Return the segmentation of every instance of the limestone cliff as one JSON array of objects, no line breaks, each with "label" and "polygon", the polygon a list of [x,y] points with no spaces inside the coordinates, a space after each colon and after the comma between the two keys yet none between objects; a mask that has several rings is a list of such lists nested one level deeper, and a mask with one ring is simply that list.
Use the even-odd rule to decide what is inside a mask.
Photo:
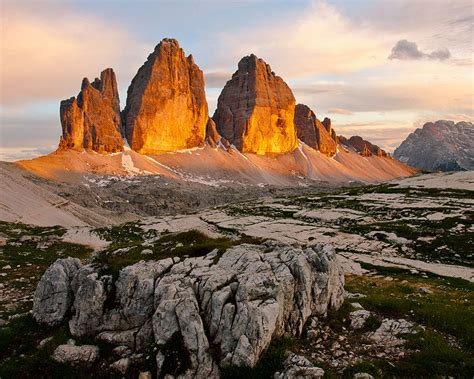
[{"label": "limestone cliff", "polygon": [[192,55],[186,56],[175,39],[164,39],[156,47],[154,51],[137,73],[128,89],[126,108],[123,112],[126,136],[131,148],[141,153],[158,153],[202,146],[205,140],[206,126],[208,119],[208,108],[205,94],[203,73],[194,62]]},{"label": "limestone cliff", "polygon": [[92,150],[103,153],[123,151],[123,142],[120,130],[120,109],[116,78],[111,68],[102,71],[100,79],[96,78],[91,84],[87,78],[83,79],[81,90],[77,98],[73,97],[67,100],[61,101],[60,108],[60,116],[62,128],[62,135],[59,146],[60,149],[81,149]]},{"label": "limestone cliff", "polygon": [[269,65],[254,55],[243,57],[238,65],[238,69],[227,83],[219,97],[216,111],[213,118],[217,125],[219,134],[228,140],[242,152],[261,154],[272,153],[283,153],[292,151],[298,146],[294,121],[295,99],[292,92],[286,83],[272,71]]}]

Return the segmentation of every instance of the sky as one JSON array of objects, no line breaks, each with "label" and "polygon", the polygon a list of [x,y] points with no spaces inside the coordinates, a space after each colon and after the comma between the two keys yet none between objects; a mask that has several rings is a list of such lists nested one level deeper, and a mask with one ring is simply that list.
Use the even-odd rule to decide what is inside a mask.
[{"label": "sky", "polygon": [[204,72],[210,115],[214,112],[219,94],[242,57],[253,53],[270,64],[274,72],[285,80],[293,91],[297,102],[310,106],[319,118],[330,117],[338,135],[359,135],[391,152],[416,128],[427,122],[440,119],[474,121],[474,2],[463,0],[234,0],[119,1],[115,0],[0,0],[0,160],[24,159],[48,153],[56,149],[61,131],[59,116],[59,101],[77,95],[83,77],[96,78],[104,68],[112,67],[117,75],[122,109],[125,105],[127,88],[138,69],[162,38],[177,38],[186,54],[193,54],[195,61]]}]

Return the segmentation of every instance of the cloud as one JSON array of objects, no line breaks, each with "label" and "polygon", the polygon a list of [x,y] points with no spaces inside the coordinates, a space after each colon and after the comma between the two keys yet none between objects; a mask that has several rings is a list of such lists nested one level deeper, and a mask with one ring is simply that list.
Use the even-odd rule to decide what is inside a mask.
[{"label": "cloud", "polygon": [[392,49],[390,56],[388,58],[392,60],[394,59],[403,60],[417,60],[424,59],[438,60],[442,61],[450,58],[452,53],[446,48],[441,48],[434,51],[430,53],[425,53],[419,50],[418,46],[415,42],[411,42],[405,39],[403,40],[399,40],[396,44]]},{"label": "cloud", "polygon": [[15,104],[49,99],[58,101],[79,93],[81,80],[85,76],[94,79],[104,68],[113,67],[119,76],[129,76],[129,72],[134,72],[146,56],[145,46],[137,41],[120,25],[115,25],[111,22],[97,18],[92,15],[72,11],[65,6],[44,6],[48,9],[35,12],[35,4],[20,2],[16,5],[12,2],[3,3],[0,19],[1,28],[0,33],[0,104]]},{"label": "cloud", "polygon": [[325,73],[339,74],[356,71],[382,64],[386,57],[386,52],[390,45],[390,36],[380,33],[374,33],[370,26],[354,22],[348,17],[344,15],[334,6],[322,1],[312,1],[310,5],[297,14],[286,15],[280,22],[262,22],[257,26],[240,31],[224,32],[219,33],[213,37],[220,49],[213,49],[212,53],[215,57],[214,64],[222,66],[232,62],[235,67],[238,60],[243,56],[253,53],[268,62],[276,73],[286,79]]},{"label": "cloud", "polygon": [[20,160],[33,159],[33,158],[49,154],[55,150],[57,146],[51,145],[53,146],[42,148],[24,148],[20,147],[12,148],[6,148],[0,147],[0,161],[9,161],[11,162]]},{"label": "cloud", "polygon": [[347,115],[351,115],[355,114],[351,111],[346,109],[338,108],[332,108],[328,110],[327,113],[332,114]]},{"label": "cloud", "polygon": [[204,73],[205,77],[205,81],[206,87],[211,88],[223,88],[227,81],[231,79],[232,75],[232,73],[223,71],[213,71],[211,72],[206,72]]}]

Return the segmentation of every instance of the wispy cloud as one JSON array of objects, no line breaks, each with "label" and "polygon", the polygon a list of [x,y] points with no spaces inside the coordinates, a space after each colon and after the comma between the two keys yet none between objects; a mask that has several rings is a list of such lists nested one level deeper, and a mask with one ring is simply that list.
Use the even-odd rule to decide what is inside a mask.
[{"label": "wispy cloud", "polygon": [[338,108],[332,108],[327,111],[330,114],[348,115],[352,115],[355,114],[351,111],[346,109]]}]

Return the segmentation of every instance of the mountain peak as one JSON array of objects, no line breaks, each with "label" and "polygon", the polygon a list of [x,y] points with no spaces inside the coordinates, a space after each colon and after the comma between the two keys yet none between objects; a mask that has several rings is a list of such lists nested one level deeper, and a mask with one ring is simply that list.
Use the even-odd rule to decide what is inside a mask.
[{"label": "mountain peak", "polygon": [[472,123],[463,121],[456,123],[452,121],[444,120],[437,120],[439,121],[425,123],[422,128],[418,128],[406,138],[394,152],[394,157],[409,165],[423,170],[432,171],[443,171],[474,170],[474,127]]},{"label": "mountain peak", "polygon": [[297,146],[296,130],[294,124],[295,99],[292,92],[286,83],[272,71],[269,65],[261,59],[252,54],[241,59],[238,64],[238,69],[227,83],[219,96],[217,108],[213,118],[217,125],[219,133],[237,147],[240,151],[259,154],[274,153],[282,153],[293,151]]}]

